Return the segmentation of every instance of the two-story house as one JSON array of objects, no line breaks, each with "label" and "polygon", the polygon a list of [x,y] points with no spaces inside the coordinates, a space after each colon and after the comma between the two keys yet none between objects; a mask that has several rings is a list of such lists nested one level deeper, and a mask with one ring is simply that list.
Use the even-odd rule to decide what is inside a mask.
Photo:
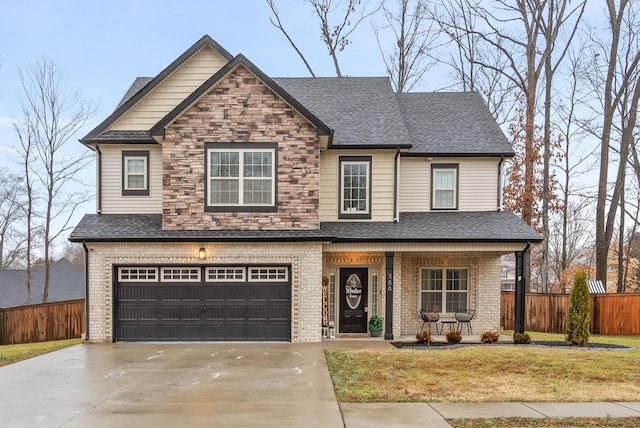
[{"label": "two-story house", "polygon": [[415,334],[421,325],[419,309],[436,309],[444,319],[459,311],[475,310],[474,331],[499,329],[501,255],[519,251],[541,238],[515,215],[501,210],[502,162],[514,153],[478,93],[394,93],[387,78],[270,78],[242,55],[233,56],[206,35],[154,78],[137,78],[113,113],[80,141],[97,155],[97,213],[84,216],[69,239],[84,244],[87,257],[87,338],[91,341],[173,340],[272,340],[307,342],[321,341],[322,327],[332,325],[338,336],[366,334],[368,320],[374,313],[385,318],[385,338]]}]

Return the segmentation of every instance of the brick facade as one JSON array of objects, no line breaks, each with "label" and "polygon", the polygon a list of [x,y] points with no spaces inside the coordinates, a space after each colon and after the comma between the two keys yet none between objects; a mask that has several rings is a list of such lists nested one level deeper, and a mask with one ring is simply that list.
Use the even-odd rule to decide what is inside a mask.
[{"label": "brick facade", "polygon": [[[401,303],[401,320],[396,332],[404,336],[413,336],[418,332],[422,324],[419,314],[420,282],[421,268],[468,268],[468,299],[469,309],[475,309],[475,315],[470,325],[476,335],[486,331],[500,331],[500,289],[501,255],[492,253],[460,253],[403,253],[401,267],[401,290],[398,291]],[[441,319],[455,318],[451,315],[441,315]]]},{"label": "brick facade", "polygon": [[[207,254],[211,254],[206,261],[206,265],[245,264],[290,264],[292,289],[291,342],[317,342],[321,340],[322,261],[322,251],[321,244],[309,243],[278,243],[218,244],[208,243],[206,247]],[[89,288],[88,292],[89,306],[89,333],[87,339],[92,342],[113,342],[114,278],[114,267],[126,265],[203,265],[203,261],[198,258],[198,249],[204,244],[198,243],[90,243],[89,248]]]},{"label": "brick facade", "polygon": [[[319,168],[320,150],[315,128],[302,116],[276,95],[255,76],[242,66],[238,66],[212,88],[165,129],[165,137],[162,144],[163,160],[163,230],[310,230],[319,228]],[[277,212],[205,212],[205,143],[266,143],[277,143]]]}]

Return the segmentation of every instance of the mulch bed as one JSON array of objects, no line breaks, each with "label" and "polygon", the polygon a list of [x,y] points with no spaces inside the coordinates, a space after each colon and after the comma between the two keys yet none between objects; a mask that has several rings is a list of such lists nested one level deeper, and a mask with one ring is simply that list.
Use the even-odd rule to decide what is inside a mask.
[{"label": "mulch bed", "polygon": [[416,341],[410,342],[395,341],[390,343],[395,347],[399,349],[448,349],[471,346],[530,346],[549,347],[562,349],[583,350],[634,350],[634,348],[616,344],[602,343],[589,343],[584,347],[570,345],[563,341],[533,341],[527,345],[515,345],[511,343],[484,344],[482,343],[459,343],[454,345],[443,342],[432,342],[429,346],[425,343]]}]

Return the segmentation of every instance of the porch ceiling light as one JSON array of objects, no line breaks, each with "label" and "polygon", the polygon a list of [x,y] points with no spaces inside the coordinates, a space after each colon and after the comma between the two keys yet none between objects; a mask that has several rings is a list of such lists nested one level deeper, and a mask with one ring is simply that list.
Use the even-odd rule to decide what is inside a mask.
[{"label": "porch ceiling light", "polygon": [[202,246],[199,250],[198,257],[199,255],[199,259],[204,260],[206,257],[206,249],[203,247]]}]

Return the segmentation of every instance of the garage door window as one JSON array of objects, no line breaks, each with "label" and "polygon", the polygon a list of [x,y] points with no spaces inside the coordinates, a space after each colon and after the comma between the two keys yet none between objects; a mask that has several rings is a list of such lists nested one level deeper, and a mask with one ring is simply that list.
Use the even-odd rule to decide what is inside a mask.
[{"label": "garage door window", "polygon": [[158,275],[158,268],[119,268],[119,282],[142,282],[157,281]]},{"label": "garage door window", "polygon": [[216,267],[214,268],[207,268],[206,279],[209,282],[245,282],[245,268],[229,267]]},{"label": "garage door window", "polygon": [[258,267],[254,268],[249,268],[249,277],[251,281],[280,281],[284,282],[288,281],[288,269],[285,267]]},{"label": "garage door window", "polygon": [[200,268],[170,267],[165,267],[167,268],[162,268],[162,281],[173,281],[192,282],[196,282],[200,281]]}]

